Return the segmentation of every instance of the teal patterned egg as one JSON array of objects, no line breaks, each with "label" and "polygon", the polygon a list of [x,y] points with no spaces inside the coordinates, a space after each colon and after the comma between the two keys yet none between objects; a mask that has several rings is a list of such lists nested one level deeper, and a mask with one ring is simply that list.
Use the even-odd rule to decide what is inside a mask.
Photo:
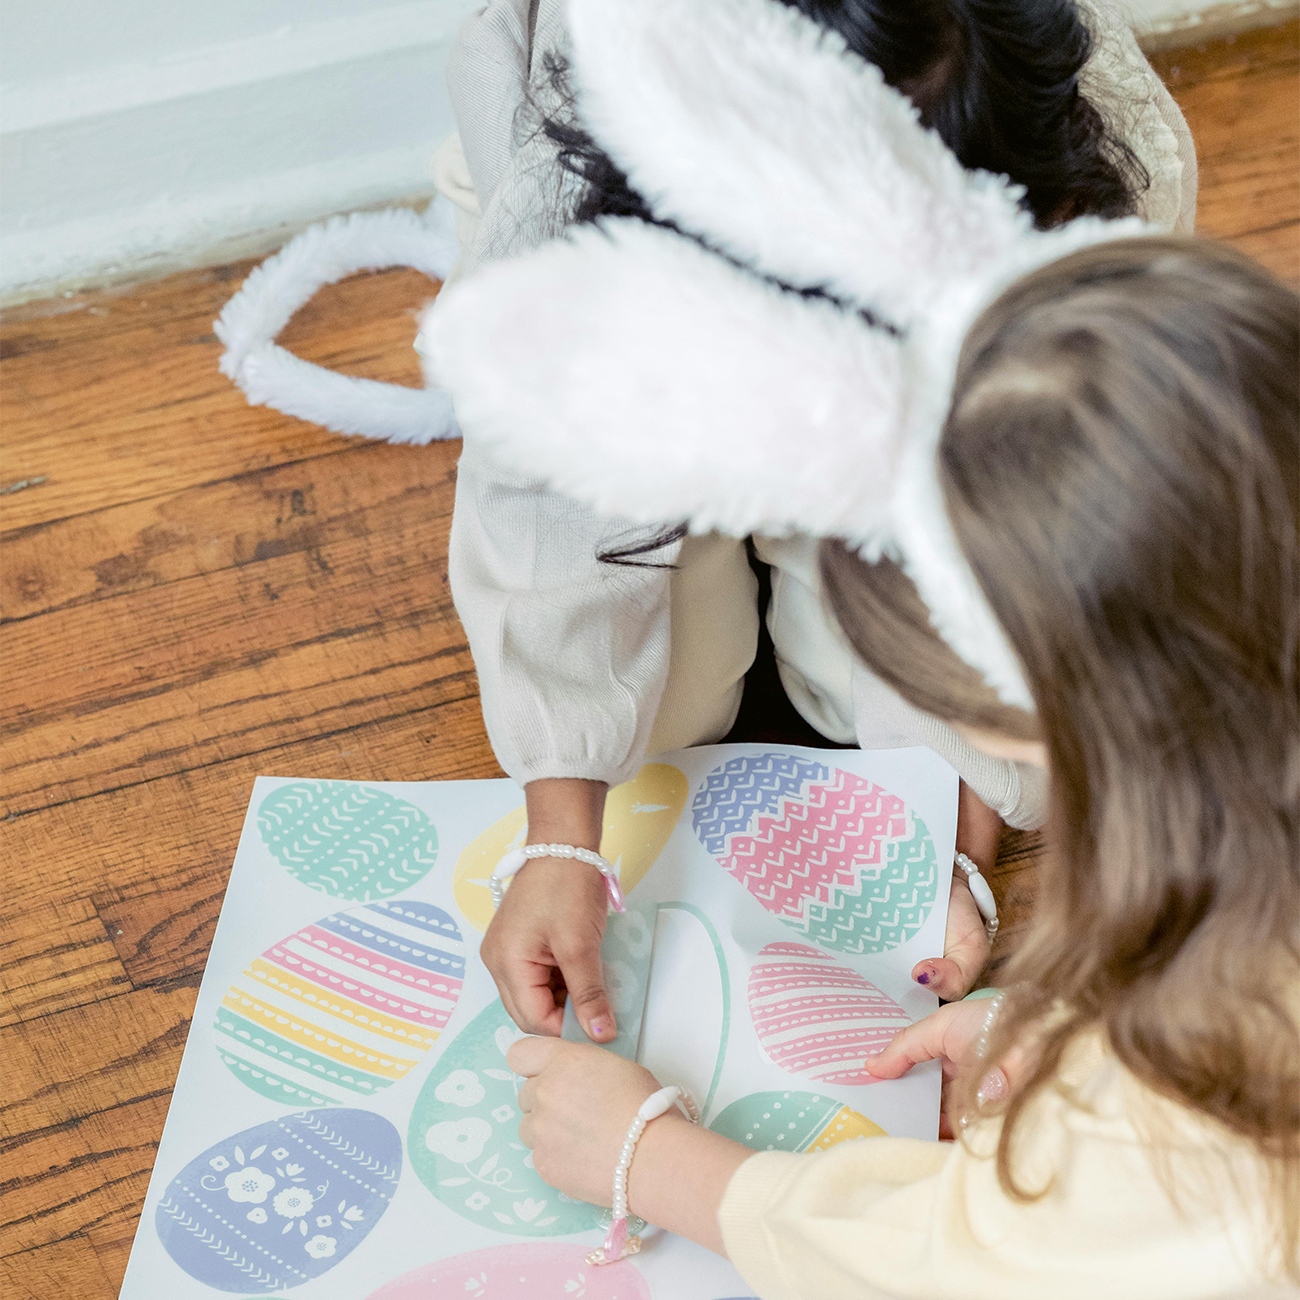
[{"label": "teal patterned egg", "polygon": [[420,881],[437,862],[438,836],[432,821],[415,805],[374,787],[346,781],[320,780],[294,782],[277,787],[260,802],[257,819],[260,834],[271,855],[302,883],[328,896],[366,902],[393,896]]},{"label": "teal patterned egg", "polygon": [[515,1236],[551,1237],[598,1228],[596,1207],[568,1198],[545,1184],[532,1167],[531,1153],[519,1142],[517,1091],[523,1080],[508,1068],[504,1054],[521,1035],[498,999],[471,1021],[444,1053],[420,1093],[413,1108],[407,1144],[409,1162],[424,1186],[451,1210],[478,1225]]}]

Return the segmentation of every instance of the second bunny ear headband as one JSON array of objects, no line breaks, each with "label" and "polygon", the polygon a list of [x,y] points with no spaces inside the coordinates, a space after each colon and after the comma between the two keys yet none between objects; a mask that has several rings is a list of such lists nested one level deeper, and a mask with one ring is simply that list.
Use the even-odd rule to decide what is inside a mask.
[{"label": "second bunny ear headband", "polygon": [[[607,512],[647,523],[687,519],[692,530],[842,537],[869,556],[893,555],[915,583],[941,636],[1011,705],[1034,708],[1019,665],[956,542],[937,481],[936,457],[965,333],[983,308],[1022,275],[1086,245],[1147,231],[1139,220],[1080,219],[1046,233],[1036,230],[1007,179],[964,169],[906,99],[833,35],[777,0],[570,0],[571,70],[580,118],[658,215],[699,240],[631,219],[605,220],[519,257],[488,266],[446,291],[426,317],[420,343],[430,378],[451,393],[460,423],[504,464]],[[787,291],[773,282],[827,292],[818,299]]]}]

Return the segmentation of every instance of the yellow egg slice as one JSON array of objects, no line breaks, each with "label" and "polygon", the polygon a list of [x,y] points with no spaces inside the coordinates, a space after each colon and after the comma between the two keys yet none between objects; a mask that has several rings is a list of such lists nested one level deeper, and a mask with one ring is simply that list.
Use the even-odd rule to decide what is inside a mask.
[{"label": "yellow egg slice", "polygon": [[[619,868],[620,885],[626,895],[636,886],[662,851],[683,810],[689,788],[686,776],[673,765],[654,763],[643,766],[634,779],[611,789],[606,799],[601,853]],[[506,852],[527,842],[526,812],[522,805],[503,816],[467,845],[459,857],[453,875],[453,896],[466,922],[485,932],[494,912],[487,882],[495,865]]]}]

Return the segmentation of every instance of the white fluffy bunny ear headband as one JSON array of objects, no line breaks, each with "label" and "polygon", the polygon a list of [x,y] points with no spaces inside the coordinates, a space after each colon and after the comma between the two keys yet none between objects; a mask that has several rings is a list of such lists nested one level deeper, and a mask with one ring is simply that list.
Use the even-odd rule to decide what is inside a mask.
[{"label": "white fluffy bunny ear headband", "polygon": [[[446,292],[425,319],[422,346],[433,378],[453,394],[458,418],[501,462],[608,512],[648,523],[687,518],[692,530],[842,537],[870,555],[895,555],[917,586],[941,635],[1011,705],[1034,708],[1019,665],[957,544],[937,482],[936,455],[965,334],[981,310],[1021,275],[1086,245],[1150,231],[1140,220],[1081,219],[1047,233],[1036,230],[1007,179],[964,170],[906,99],[839,39],[778,0],[571,0],[572,66],[581,117],[654,211],[711,246],[632,220],[607,220],[511,261],[490,265]],[[775,286],[824,287],[833,298],[808,299]]]}]

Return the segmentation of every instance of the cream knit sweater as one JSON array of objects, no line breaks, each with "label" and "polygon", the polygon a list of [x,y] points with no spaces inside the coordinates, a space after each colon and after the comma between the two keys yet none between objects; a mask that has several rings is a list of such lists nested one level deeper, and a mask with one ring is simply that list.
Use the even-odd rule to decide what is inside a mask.
[{"label": "cream knit sweater", "polygon": [[[616,567],[598,562],[597,553],[636,534],[626,521],[606,518],[495,463],[477,445],[472,427],[465,430],[450,548],[450,584],[478,669],[485,722],[499,762],[521,784],[543,777],[577,777],[617,783],[632,776],[648,753],[721,739],[732,723],[757,640],[756,588],[740,542],[722,537],[693,538],[656,556],[677,570]],[[439,187],[458,206],[464,251],[456,276],[555,236],[563,229],[576,185],[557,165],[554,148],[536,128],[540,115],[560,110],[546,67],[546,54],[566,48],[558,0],[493,0],[463,27],[447,72],[460,132],[434,163]],[[1046,794],[1040,771],[978,754],[944,723],[917,711],[855,661],[844,636],[822,608],[816,570],[816,538],[756,539],[758,553],[774,567],[769,621],[784,685],[799,711],[827,738],[868,748],[927,744],[947,759],[987,803],[1015,826],[1040,824]],[[1098,46],[1085,74],[1085,92],[1145,163],[1152,182],[1141,203],[1145,217],[1172,228],[1192,229],[1196,187],[1195,156],[1183,118],[1116,15],[1090,3]]]}]

